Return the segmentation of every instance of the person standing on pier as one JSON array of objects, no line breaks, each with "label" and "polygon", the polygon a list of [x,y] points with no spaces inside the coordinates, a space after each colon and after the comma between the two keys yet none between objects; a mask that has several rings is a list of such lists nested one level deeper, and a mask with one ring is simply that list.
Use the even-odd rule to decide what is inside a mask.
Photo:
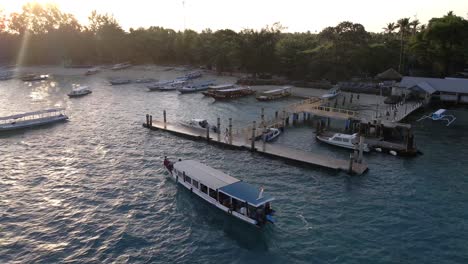
[{"label": "person standing on pier", "polygon": [[227,144],[228,142],[229,136],[229,132],[228,128],[226,128],[224,136],[224,140]]}]

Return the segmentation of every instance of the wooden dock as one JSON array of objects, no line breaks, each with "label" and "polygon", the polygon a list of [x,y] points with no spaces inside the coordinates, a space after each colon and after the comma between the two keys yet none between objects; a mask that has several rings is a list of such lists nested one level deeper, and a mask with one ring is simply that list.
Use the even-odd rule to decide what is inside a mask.
[{"label": "wooden dock", "polygon": [[180,136],[197,140],[203,140],[210,144],[222,146],[242,150],[249,150],[266,156],[273,157],[306,165],[312,165],[337,170],[347,171],[348,173],[360,175],[368,170],[367,164],[355,162],[353,159],[347,160],[338,159],[323,155],[308,152],[292,148],[282,145],[266,143],[262,141],[253,141],[242,133],[232,133],[232,126],[228,135],[224,135],[207,130],[195,128],[173,123],[157,121],[153,121],[151,116],[147,116],[147,122],[142,125],[152,130],[159,130],[168,132]]}]

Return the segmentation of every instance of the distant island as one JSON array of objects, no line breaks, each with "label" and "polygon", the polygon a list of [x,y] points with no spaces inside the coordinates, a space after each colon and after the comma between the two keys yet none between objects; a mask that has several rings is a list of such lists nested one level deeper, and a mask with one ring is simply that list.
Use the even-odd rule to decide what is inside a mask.
[{"label": "distant island", "polygon": [[367,32],[362,24],[350,22],[342,22],[335,26],[327,27],[317,34],[309,32],[295,33],[283,33],[282,24],[276,23],[260,30],[246,29],[238,32],[228,29],[213,31],[209,29],[198,32],[191,30],[179,31],[155,26],[147,28],[124,30],[112,15],[92,12],[87,26],[81,25],[73,15],[61,11],[56,5],[32,2],[23,6],[22,13],[0,14],[0,65],[42,65],[46,64],[83,65],[106,64],[127,61],[137,64],[153,64],[192,65],[223,72],[244,72],[257,76],[281,75],[291,80],[323,80],[336,81],[373,76],[391,67],[405,75],[434,77],[463,76],[468,63],[468,20],[449,12],[442,17],[432,18],[427,25],[422,24],[416,19],[403,18],[387,24],[381,33]]}]

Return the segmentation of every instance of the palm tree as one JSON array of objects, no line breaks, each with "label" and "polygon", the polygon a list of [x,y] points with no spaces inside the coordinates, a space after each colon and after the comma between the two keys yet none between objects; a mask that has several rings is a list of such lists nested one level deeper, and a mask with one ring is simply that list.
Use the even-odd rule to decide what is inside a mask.
[{"label": "palm tree", "polygon": [[412,21],[408,24],[412,27],[411,28],[412,35],[415,35],[417,31],[418,27],[418,26],[420,23],[421,22],[417,19],[416,19]]},{"label": "palm tree", "polygon": [[402,18],[397,21],[397,25],[399,29],[399,32],[401,37],[401,41],[400,60],[398,70],[400,73],[402,69],[404,51],[404,47],[403,42],[405,34],[405,33],[409,32],[410,24],[410,18]]},{"label": "palm tree", "polygon": [[398,28],[398,24],[397,26],[396,24],[392,22],[393,23],[388,23],[386,27],[382,28],[385,32],[385,33],[392,34],[395,29]]}]

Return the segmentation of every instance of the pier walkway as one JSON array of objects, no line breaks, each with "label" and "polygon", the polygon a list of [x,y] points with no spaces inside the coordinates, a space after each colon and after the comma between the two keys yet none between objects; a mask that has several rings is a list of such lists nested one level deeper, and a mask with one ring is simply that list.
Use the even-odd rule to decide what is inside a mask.
[{"label": "pier walkway", "polygon": [[[209,143],[222,146],[244,150],[250,150],[268,156],[307,165],[319,166],[335,170],[341,170],[360,175],[364,173],[368,168],[366,163],[360,163],[350,160],[338,159],[323,155],[308,152],[291,148],[287,146],[277,144],[265,143],[261,141],[253,141],[247,138],[241,133],[231,134],[231,137],[205,130],[167,122],[153,121],[151,116],[143,126],[153,130],[161,130],[181,136],[193,139],[205,140]],[[351,171],[349,170],[351,166]]]}]

